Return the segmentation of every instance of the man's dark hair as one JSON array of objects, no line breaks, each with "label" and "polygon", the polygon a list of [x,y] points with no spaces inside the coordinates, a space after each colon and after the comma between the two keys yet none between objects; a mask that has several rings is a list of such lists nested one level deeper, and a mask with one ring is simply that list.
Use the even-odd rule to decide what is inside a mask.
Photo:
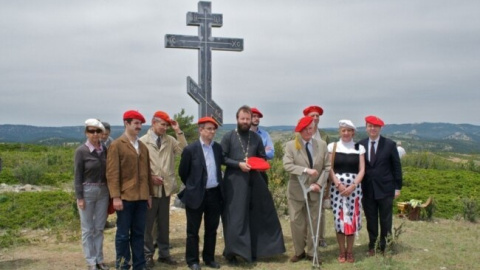
[{"label": "man's dark hair", "polygon": [[240,111],[241,112],[245,112],[251,115],[252,115],[252,112],[250,107],[246,105],[242,105],[244,106],[241,106],[238,110],[236,114],[236,118],[238,119]]},{"label": "man's dark hair", "polygon": [[111,125],[107,122],[101,122],[106,130],[111,131]]}]

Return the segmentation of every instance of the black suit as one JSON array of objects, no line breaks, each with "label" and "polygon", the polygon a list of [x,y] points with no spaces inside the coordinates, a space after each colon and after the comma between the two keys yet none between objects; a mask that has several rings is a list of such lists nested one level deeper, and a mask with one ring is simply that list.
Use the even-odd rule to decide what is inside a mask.
[{"label": "black suit", "polygon": [[179,175],[185,186],[181,199],[186,206],[187,226],[186,255],[186,261],[189,266],[199,262],[199,230],[204,214],[205,233],[202,257],[204,262],[209,263],[214,261],[214,254],[216,242],[216,234],[222,209],[222,194],[221,189],[222,180],[221,165],[223,161],[222,148],[218,143],[214,142],[212,146],[216,168],[216,173],[218,185],[216,188],[206,189],[208,174],[203,148],[199,140],[187,146],[183,151],[181,161],[179,167]]},{"label": "black suit", "polygon": [[365,175],[362,182],[363,200],[363,206],[367,222],[367,228],[369,235],[369,249],[374,249],[378,234],[378,224],[380,219],[380,249],[383,250],[385,249],[387,235],[391,233],[392,225],[392,215],[393,201],[395,194],[395,190],[400,190],[402,187],[402,173],[401,164],[395,142],[380,135],[375,156],[376,156],[374,163],[370,163],[369,139],[367,138],[360,141],[367,151],[367,158],[365,164]]}]

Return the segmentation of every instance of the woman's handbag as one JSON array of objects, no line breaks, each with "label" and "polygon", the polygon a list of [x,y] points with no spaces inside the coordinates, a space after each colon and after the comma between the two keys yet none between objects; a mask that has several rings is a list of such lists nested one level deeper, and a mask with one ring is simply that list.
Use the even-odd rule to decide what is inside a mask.
[{"label": "woman's handbag", "polygon": [[113,204],[113,198],[110,198],[109,201],[108,209],[107,211],[108,215],[110,215],[116,212],[115,211]]}]

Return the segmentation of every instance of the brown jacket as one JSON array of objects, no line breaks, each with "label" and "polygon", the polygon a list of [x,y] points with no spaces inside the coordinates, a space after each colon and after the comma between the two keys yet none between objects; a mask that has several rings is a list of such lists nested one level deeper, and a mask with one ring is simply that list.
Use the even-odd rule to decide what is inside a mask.
[{"label": "brown jacket", "polygon": [[175,156],[180,155],[187,144],[186,138],[183,134],[177,135],[177,139],[171,136],[166,134],[162,136],[161,145],[160,150],[157,146],[156,142],[153,138],[153,130],[150,128],[145,135],[140,138],[140,139],[147,147],[149,151],[151,175],[163,177],[164,184],[161,186],[153,186],[154,190],[154,197],[162,198],[162,186],[163,186],[166,196],[171,196],[171,194],[177,192],[177,183],[175,175]]},{"label": "brown jacket", "polygon": [[147,147],[140,141],[138,141],[140,154],[137,154],[137,152],[126,136],[127,135],[123,135],[112,142],[109,148],[109,152],[107,158],[107,166],[106,175],[111,198],[119,197],[123,200],[129,201],[146,200],[153,195],[153,185],[151,180],[149,155]]}]

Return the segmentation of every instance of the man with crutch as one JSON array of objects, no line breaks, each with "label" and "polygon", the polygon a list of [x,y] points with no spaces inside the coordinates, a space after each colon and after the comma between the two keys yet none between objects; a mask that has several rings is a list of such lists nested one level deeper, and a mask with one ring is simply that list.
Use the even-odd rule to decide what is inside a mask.
[{"label": "man with crutch", "polygon": [[[328,154],[326,143],[323,141],[311,139],[314,132],[314,122],[312,117],[306,116],[299,120],[295,130],[297,133],[294,140],[287,142],[283,159],[284,168],[290,175],[287,191],[288,204],[292,237],[294,249],[294,255],[289,259],[293,263],[297,262],[305,258],[309,260],[313,260],[316,253],[316,249],[318,242],[318,234],[313,229],[313,224],[318,224],[322,187],[326,186],[326,181],[330,167],[330,161]],[[299,179],[306,179],[300,182]],[[311,221],[312,226],[309,225]]]}]

